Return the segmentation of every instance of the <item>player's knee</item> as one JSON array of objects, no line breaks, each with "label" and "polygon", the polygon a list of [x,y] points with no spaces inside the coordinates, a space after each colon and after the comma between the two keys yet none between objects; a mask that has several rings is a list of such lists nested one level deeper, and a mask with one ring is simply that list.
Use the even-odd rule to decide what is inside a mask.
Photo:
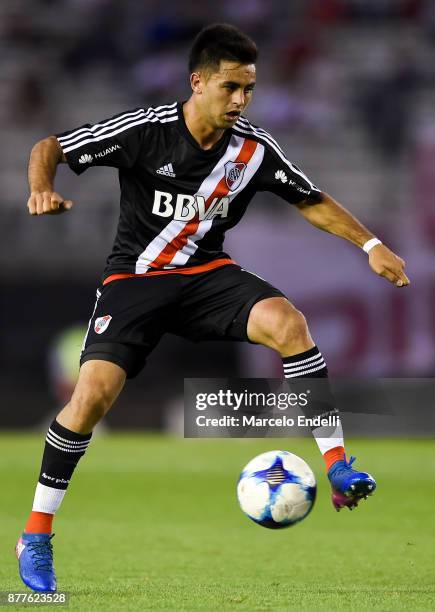
[{"label": "player's knee", "polygon": [[282,353],[292,350],[294,346],[304,344],[309,341],[309,332],[306,319],[302,313],[293,307],[290,309],[282,310],[274,315],[272,322],[271,336],[275,350]]},{"label": "player's knee", "polygon": [[96,384],[91,387],[76,389],[70,402],[70,409],[76,421],[83,421],[97,423],[104,416],[111,406],[112,402],[111,394],[105,385]]}]

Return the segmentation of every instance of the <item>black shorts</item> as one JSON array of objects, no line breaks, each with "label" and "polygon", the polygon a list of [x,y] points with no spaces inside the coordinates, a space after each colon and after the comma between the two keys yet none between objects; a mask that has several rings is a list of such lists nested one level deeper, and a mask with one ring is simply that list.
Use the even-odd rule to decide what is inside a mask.
[{"label": "black shorts", "polygon": [[97,291],[97,300],[89,325],[81,357],[81,364],[87,360],[98,359],[115,363],[126,370],[128,379],[136,376],[144,366],[147,357],[165,333],[171,333],[194,341],[209,340],[231,340],[247,341],[247,323],[250,310],[256,302],[268,297],[285,297],[281,292],[256,275],[245,270],[236,265],[230,264],[214,270],[193,275],[171,274],[126,278],[112,281]]}]

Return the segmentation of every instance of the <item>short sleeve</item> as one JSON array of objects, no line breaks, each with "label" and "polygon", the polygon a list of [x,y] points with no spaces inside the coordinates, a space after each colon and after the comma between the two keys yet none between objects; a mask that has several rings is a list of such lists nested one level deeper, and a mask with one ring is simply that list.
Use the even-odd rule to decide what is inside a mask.
[{"label": "short sleeve", "polygon": [[310,200],[314,203],[319,202],[321,198],[321,190],[313,184],[307,176],[295,165],[287,159],[281,149],[273,150],[266,146],[265,154],[258,175],[259,184],[258,191],[269,191],[277,195],[292,204],[296,204],[304,200]]},{"label": "short sleeve", "polygon": [[146,112],[141,108],[122,113],[94,124],[86,124],[78,128],[55,135],[70,167],[76,174],[80,174],[91,166],[108,166],[120,168],[130,168],[135,164],[143,141],[144,131],[149,119]]}]

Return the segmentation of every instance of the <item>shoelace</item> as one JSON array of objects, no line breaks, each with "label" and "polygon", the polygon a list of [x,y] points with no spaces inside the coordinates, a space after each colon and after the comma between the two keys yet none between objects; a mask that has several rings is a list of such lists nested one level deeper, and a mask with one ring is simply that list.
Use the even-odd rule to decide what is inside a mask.
[{"label": "shoelace", "polygon": [[345,462],[347,467],[351,467],[352,465],[356,459],[356,457],[355,456],[351,456],[349,460],[349,462],[348,463],[345,455]]},{"label": "shoelace", "polygon": [[334,474],[338,474],[340,473],[347,468],[351,468],[352,465],[356,459],[356,457],[355,456],[351,456],[348,462],[347,459],[346,454],[345,457],[343,461],[345,466],[341,465],[340,466],[339,468],[338,465],[334,471]]},{"label": "shoelace", "polygon": [[55,536],[52,534],[47,541],[36,541],[28,543],[28,548],[31,553],[32,558],[35,571],[36,570],[52,571],[53,555],[53,548],[51,543],[51,539]]}]

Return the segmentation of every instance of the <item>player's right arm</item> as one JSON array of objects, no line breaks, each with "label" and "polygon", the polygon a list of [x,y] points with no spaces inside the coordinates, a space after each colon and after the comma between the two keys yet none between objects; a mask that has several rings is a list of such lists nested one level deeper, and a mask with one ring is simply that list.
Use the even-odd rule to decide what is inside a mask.
[{"label": "player's right arm", "polygon": [[70,200],[64,200],[54,189],[54,180],[58,164],[67,163],[70,169],[79,175],[92,166],[106,166],[122,169],[129,169],[134,166],[141,150],[147,128],[161,119],[167,121],[176,119],[176,102],[155,112],[152,108],[146,110],[139,108],[124,112],[94,124],[86,124],[40,141],[33,147],[30,158],[28,175],[31,194],[28,201],[29,213],[33,215],[56,214],[69,210],[74,203]]},{"label": "player's right arm", "polygon": [[28,172],[30,191],[28,206],[29,213],[33,215],[56,214],[69,210],[74,203],[70,200],[64,200],[54,189],[54,180],[58,164],[65,163],[78,175],[93,166],[108,166],[118,168],[131,168],[135,163],[142,145],[145,128],[162,117],[170,116],[176,113],[175,103],[157,114],[151,109],[145,110],[141,108],[121,113],[95,124],[85,124],[79,127],[42,140],[33,147],[30,158]]},{"label": "player's right arm", "polygon": [[28,175],[30,194],[27,204],[28,211],[31,215],[58,214],[68,211],[73,205],[72,200],[66,200],[54,190],[54,181],[58,164],[67,162],[66,158],[56,137],[51,136],[36,143],[32,149],[29,160]]}]

